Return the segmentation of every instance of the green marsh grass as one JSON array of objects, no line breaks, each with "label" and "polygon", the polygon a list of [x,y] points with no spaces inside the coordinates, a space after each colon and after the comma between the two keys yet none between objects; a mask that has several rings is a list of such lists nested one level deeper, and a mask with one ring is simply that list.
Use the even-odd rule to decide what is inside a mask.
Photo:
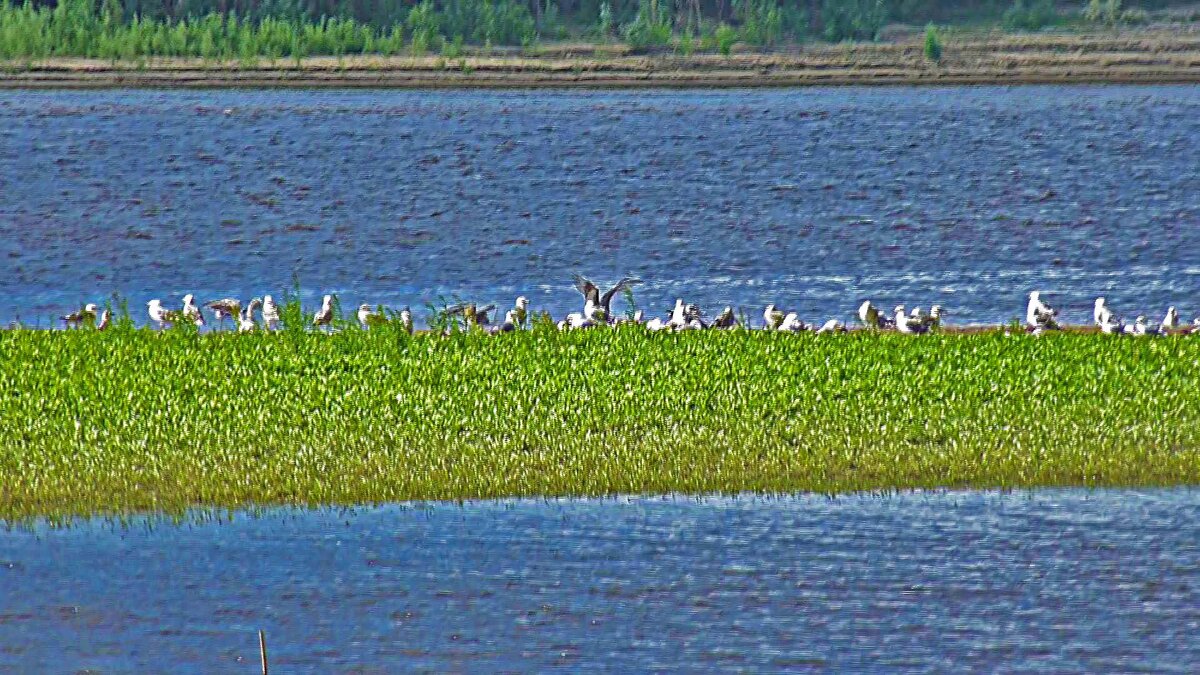
[{"label": "green marsh grass", "polygon": [[0,519],[169,511],[275,504],[352,504],[399,500],[448,500],[524,495],[602,495],[618,493],[834,492],[944,486],[1154,485],[1196,483],[1200,477],[1200,338],[1125,339],[1094,335],[1005,336],[1001,333],[910,337],[891,334],[791,335],[744,331],[648,334],[636,328],[558,333],[540,324],[533,331],[491,336],[475,331],[410,336],[391,324],[365,331],[351,328],[329,335],[294,329],[268,335],[115,328],[107,332],[0,330]]}]

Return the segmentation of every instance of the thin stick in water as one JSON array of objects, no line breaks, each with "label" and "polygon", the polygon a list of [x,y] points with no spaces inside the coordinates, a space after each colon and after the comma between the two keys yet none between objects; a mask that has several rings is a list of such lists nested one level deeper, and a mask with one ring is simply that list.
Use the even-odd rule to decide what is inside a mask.
[{"label": "thin stick in water", "polygon": [[265,633],[263,630],[259,630],[258,634],[259,638],[261,662],[263,675],[268,675],[268,662],[265,639]]}]

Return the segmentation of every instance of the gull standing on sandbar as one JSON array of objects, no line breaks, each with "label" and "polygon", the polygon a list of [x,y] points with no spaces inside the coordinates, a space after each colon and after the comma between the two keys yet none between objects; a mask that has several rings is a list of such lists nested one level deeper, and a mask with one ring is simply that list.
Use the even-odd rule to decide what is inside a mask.
[{"label": "gull standing on sandbar", "polygon": [[897,330],[904,334],[923,334],[929,331],[922,321],[906,315],[904,305],[898,305],[894,310],[894,323]]},{"label": "gull standing on sandbar", "polygon": [[279,310],[271,295],[264,295],[262,307],[262,315],[264,324],[267,330],[274,331],[278,329],[280,321],[280,317]]},{"label": "gull standing on sandbar", "polygon": [[801,332],[807,330],[807,325],[801,320],[796,312],[789,312],[777,328],[778,331],[791,332]]},{"label": "gull standing on sandbar", "polygon": [[314,314],[313,325],[317,327],[330,327],[334,314],[332,306],[332,296],[327,294],[323,298],[321,309]]},{"label": "gull standing on sandbar", "polygon": [[183,297],[182,316],[186,319],[192,321],[197,327],[201,327],[205,325],[205,321],[199,308],[194,301],[194,295],[189,293]]},{"label": "gull standing on sandbar", "polygon": [[763,315],[764,321],[764,330],[778,330],[783,323],[786,317],[785,313],[777,308],[774,304],[769,304],[764,311]]},{"label": "gull standing on sandbar", "polygon": [[858,317],[861,323],[870,328],[875,329],[880,329],[884,327],[883,323],[880,320],[881,316],[879,311],[872,303],[869,299],[861,304],[858,310]]},{"label": "gull standing on sandbar", "polygon": [[164,308],[159,299],[153,299],[147,303],[148,309],[148,313],[152,321],[158,324],[159,329],[164,329],[167,325],[174,324],[179,318],[179,313]]},{"label": "gull standing on sandbar", "polygon": [[371,325],[381,323],[384,321],[383,317],[374,313],[369,304],[364,303],[359,306],[357,313],[357,317],[360,324],[361,328],[365,330],[369,329]]},{"label": "gull standing on sandbar", "polygon": [[1059,329],[1055,321],[1056,311],[1041,301],[1040,295],[1040,291],[1032,291],[1029,296],[1027,307],[1026,320],[1027,328],[1032,329]]},{"label": "gull standing on sandbar", "polygon": [[257,298],[253,298],[247,305],[243,313],[238,316],[238,332],[252,332],[256,330],[257,326],[254,319],[254,310],[262,305],[262,301]]},{"label": "gull standing on sandbar", "polygon": [[1113,313],[1107,306],[1105,297],[1099,297],[1095,299],[1093,317],[1095,325],[1103,327],[1104,325],[1113,323]]},{"label": "gull standing on sandbar", "polygon": [[523,328],[528,326],[527,322],[528,318],[528,299],[524,296],[520,296],[516,298],[513,311],[517,326]]},{"label": "gull standing on sandbar", "polygon": [[1164,334],[1179,327],[1179,316],[1178,312],[1174,306],[1170,306],[1160,325],[1160,331]]}]

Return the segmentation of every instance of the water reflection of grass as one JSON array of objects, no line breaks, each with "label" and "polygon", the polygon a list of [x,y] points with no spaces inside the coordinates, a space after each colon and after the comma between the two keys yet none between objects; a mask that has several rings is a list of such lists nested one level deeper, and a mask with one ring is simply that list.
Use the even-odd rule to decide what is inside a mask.
[{"label": "water reflection of grass", "polygon": [[183,331],[0,331],[0,517],[182,509],[197,505],[348,503],[519,495],[887,489],[922,486],[1144,485],[1195,483],[1200,477],[1200,338],[1115,339],[1093,335],[1010,336],[997,333],[909,338],[893,335],[810,336],[750,332],[654,335],[626,329],[564,334],[542,331],[504,335],[409,336],[389,326],[367,332],[197,335]]}]

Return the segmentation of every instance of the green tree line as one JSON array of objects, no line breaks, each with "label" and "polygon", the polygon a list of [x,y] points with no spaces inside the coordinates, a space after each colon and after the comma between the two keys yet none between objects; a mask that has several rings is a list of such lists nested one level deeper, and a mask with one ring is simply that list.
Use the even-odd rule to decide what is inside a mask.
[{"label": "green tree line", "polygon": [[[1056,21],[1060,14],[1052,0],[42,0],[19,3],[0,1],[0,59],[66,56],[125,59],[153,56],[182,56],[219,59],[298,58],[315,55],[423,53],[434,49],[453,56],[464,45],[528,45],[537,41],[576,38],[624,41],[638,48],[674,44],[685,51],[701,46],[727,51],[735,40],[764,47],[791,40],[818,39],[831,40],[873,40],[888,21],[913,24],[1000,21],[1013,30],[1034,30]],[[1105,10],[1092,13],[1105,20],[1132,16],[1118,11],[1120,0],[1106,0]],[[1141,6],[1154,8],[1166,0],[1148,0]]]}]

